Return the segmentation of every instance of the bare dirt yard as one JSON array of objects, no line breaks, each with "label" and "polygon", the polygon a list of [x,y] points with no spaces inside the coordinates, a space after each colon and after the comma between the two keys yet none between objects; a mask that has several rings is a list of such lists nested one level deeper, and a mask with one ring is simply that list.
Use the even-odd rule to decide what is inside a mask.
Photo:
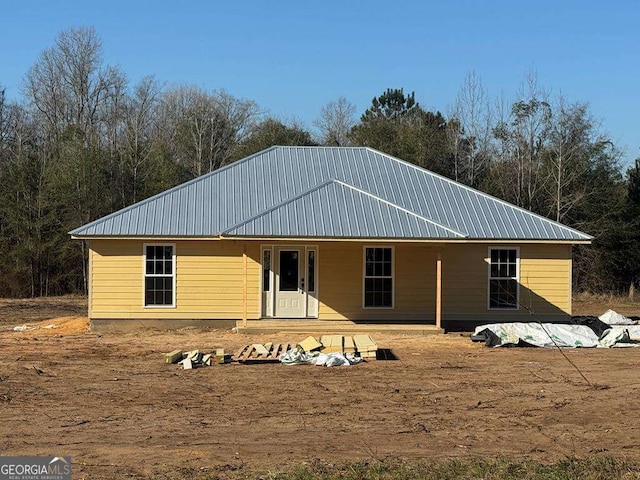
[{"label": "bare dirt yard", "polygon": [[[25,307],[0,305],[0,451],[4,455],[72,455],[75,478],[233,478],[239,472],[256,472],[255,476],[305,462],[345,462],[370,459],[529,458],[549,463],[563,458],[612,457],[640,461],[640,349],[580,349],[563,351],[592,385],[588,384],[569,361],[557,350],[528,348],[494,349],[475,344],[460,334],[436,336],[373,335],[380,346],[394,349],[399,361],[371,361],[351,367],[284,366],[279,364],[245,365],[233,363],[187,371],[163,363],[163,353],[173,350],[224,348],[231,353],[246,343],[300,341],[292,335],[241,335],[228,332],[191,329],[98,335],[86,331],[86,319],[78,315],[83,298],[41,302],[22,301]],[[54,323],[58,328],[13,332],[11,326],[38,320],[40,328]]]}]

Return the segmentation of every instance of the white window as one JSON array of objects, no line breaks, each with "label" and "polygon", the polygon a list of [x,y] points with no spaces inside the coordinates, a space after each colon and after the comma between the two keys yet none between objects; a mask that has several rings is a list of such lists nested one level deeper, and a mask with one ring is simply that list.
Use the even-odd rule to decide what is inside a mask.
[{"label": "white window", "polygon": [[366,308],[393,308],[393,251],[392,247],[365,247],[364,258],[364,297],[363,306]]},{"label": "white window", "polygon": [[489,248],[488,296],[488,308],[493,309],[514,310],[518,310],[519,290],[519,257],[517,248]]},{"label": "white window", "polygon": [[172,244],[150,244],[144,246],[144,303],[145,307],[175,307],[175,246]]}]

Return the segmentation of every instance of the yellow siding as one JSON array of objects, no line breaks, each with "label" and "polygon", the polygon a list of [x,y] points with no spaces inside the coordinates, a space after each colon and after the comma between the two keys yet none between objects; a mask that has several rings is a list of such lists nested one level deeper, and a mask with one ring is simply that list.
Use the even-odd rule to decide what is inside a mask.
[{"label": "yellow siding", "polygon": [[364,245],[376,246],[376,243],[337,242],[321,243],[319,253],[319,318],[323,320],[411,320],[433,323],[435,316],[435,296],[436,248],[427,245],[406,243],[393,245],[395,261],[394,270],[394,282],[395,296],[393,309],[363,309],[363,279]]},{"label": "yellow siding", "polygon": [[571,312],[571,246],[565,245],[542,244],[504,245],[504,247],[515,246],[520,249],[520,282],[519,299],[521,306],[518,311],[488,310],[487,305],[488,275],[488,249],[490,245],[447,245],[443,252],[443,320],[461,320],[489,322],[512,321],[531,321],[536,318],[543,320],[565,320]]},{"label": "yellow siding", "polygon": [[[394,309],[363,309],[363,249],[365,245],[376,246],[376,242],[316,242],[318,249],[318,284],[319,318],[323,320],[402,320],[435,323],[435,309],[436,255],[439,247],[442,253],[442,312],[445,325],[448,320],[481,322],[531,320],[531,313],[543,320],[565,320],[571,309],[571,245],[531,244],[516,245],[520,250],[520,303],[524,306],[517,311],[489,311],[487,307],[488,267],[487,258],[489,244],[434,245],[413,243],[394,243]],[[242,256],[245,247],[247,254],[247,312],[250,319],[260,318],[260,242],[254,241],[201,240],[168,242],[176,244],[176,308],[143,308],[143,240],[91,240],[90,245],[90,293],[89,314],[91,318],[190,319],[241,319],[243,312],[243,288],[244,276]],[[290,243],[272,242],[277,246]],[[303,241],[291,244],[304,245]]]},{"label": "yellow siding", "polygon": [[218,241],[179,241],[166,243],[175,243],[176,263],[176,308],[144,308],[143,303],[143,243],[154,243],[135,240],[94,240],[90,243],[91,253],[91,300],[89,314],[90,318],[217,319],[240,319],[243,313],[243,284],[244,274],[242,257],[245,244],[247,251],[247,302],[249,318],[259,318],[259,244],[250,242]]}]

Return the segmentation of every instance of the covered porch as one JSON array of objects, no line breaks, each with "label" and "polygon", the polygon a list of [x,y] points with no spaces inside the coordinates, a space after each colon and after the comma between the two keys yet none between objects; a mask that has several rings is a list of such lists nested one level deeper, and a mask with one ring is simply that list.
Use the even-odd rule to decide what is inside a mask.
[{"label": "covered porch", "polygon": [[[251,276],[259,269],[258,316],[252,315],[253,295],[245,293],[243,297],[244,313],[237,326],[239,331],[258,331],[272,330],[332,332],[338,333],[372,331],[387,331],[431,333],[442,332],[442,285],[443,245],[423,242],[393,242],[357,240],[349,241],[299,241],[248,242],[247,250],[258,268],[246,270],[245,259],[245,274]],[[251,278],[246,278],[244,284],[252,283]]]},{"label": "covered porch", "polygon": [[443,332],[443,328],[468,330],[482,323],[535,321],[558,322],[567,321],[571,313],[571,246],[566,244],[539,244],[532,242],[459,242],[355,240],[318,240],[307,242],[301,241],[278,241],[254,244],[251,250],[259,255],[255,262],[260,277],[257,307],[258,315],[244,314],[237,324],[238,331],[282,331],[318,333],[357,333],[377,331],[425,334]]}]

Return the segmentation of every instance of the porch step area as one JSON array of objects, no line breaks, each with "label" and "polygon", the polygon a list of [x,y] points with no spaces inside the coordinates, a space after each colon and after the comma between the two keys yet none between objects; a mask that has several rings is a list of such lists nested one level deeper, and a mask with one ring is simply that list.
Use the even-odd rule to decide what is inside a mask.
[{"label": "porch step area", "polygon": [[404,323],[358,323],[350,321],[327,321],[296,319],[279,319],[277,320],[248,320],[245,327],[242,321],[238,321],[236,325],[238,333],[254,334],[277,333],[289,333],[303,335],[318,335],[336,333],[334,334],[350,335],[378,333],[416,335],[443,334],[444,330],[428,324]]}]

